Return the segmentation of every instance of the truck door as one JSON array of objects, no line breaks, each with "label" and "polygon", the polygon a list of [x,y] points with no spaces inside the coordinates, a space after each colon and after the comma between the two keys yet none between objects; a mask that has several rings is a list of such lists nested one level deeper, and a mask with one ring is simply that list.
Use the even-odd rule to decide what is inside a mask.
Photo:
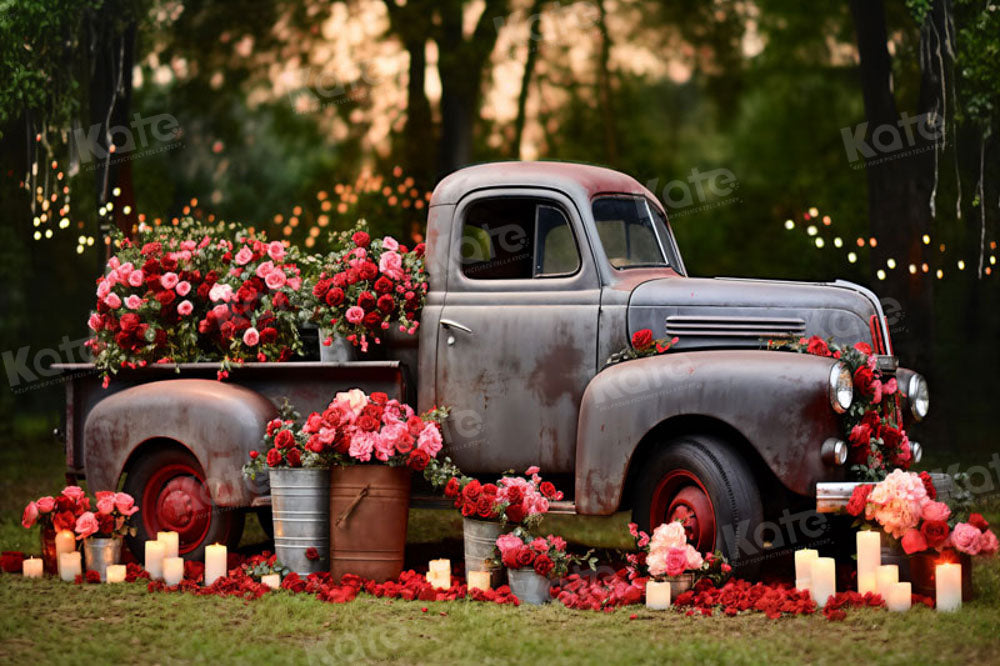
[{"label": "truck door", "polygon": [[467,197],[456,209],[451,241],[448,286],[439,324],[436,377],[437,404],[452,406],[453,416],[449,430],[450,455],[464,472],[494,472],[540,465],[543,473],[569,473],[574,467],[578,410],[584,389],[597,370],[597,334],[600,297],[599,280],[578,212],[569,199],[553,193],[530,190],[496,190]]}]

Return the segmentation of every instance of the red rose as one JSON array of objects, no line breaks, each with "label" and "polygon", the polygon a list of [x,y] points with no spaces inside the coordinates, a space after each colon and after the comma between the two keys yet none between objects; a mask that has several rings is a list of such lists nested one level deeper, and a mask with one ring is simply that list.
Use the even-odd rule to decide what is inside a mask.
[{"label": "red rose", "polygon": [[422,449],[415,449],[410,452],[407,462],[407,465],[412,469],[416,471],[422,471],[426,468],[430,461],[430,455]]},{"label": "red rose", "polygon": [[476,510],[477,506],[476,502],[468,501],[464,501],[461,506],[461,512],[464,517],[472,517],[476,514]]},{"label": "red rose", "polygon": [[989,527],[989,523],[985,519],[980,513],[971,513],[967,522],[971,525],[982,531],[986,531]]},{"label": "red rose", "polygon": [[921,471],[919,476],[925,488],[926,493],[931,500],[937,500],[937,492],[930,474],[925,471]]},{"label": "red rose", "polygon": [[255,450],[251,450],[249,453],[251,460],[254,460],[258,458],[259,454],[259,452]]},{"label": "red rose", "polygon": [[390,280],[383,276],[381,276],[375,281],[374,285],[374,289],[376,293],[381,294],[387,294],[393,289],[393,284]]},{"label": "red rose", "polygon": [[380,316],[378,312],[373,311],[366,314],[363,319],[363,323],[366,327],[370,329],[374,329],[378,324],[381,320]]},{"label": "red rose", "polygon": [[361,280],[373,280],[378,274],[378,268],[373,262],[367,261],[362,263],[357,272]]},{"label": "red rose", "polygon": [[293,447],[295,443],[295,439],[293,433],[289,430],[280,430],[275,437],[275,447],[282,449]]},{"label": "red rose", "polygon": [[324,298],[328,291],[329,291],[333,281],[329,279],[321,279],[314,286],[312,292],[315,297],[320,298]]},{"label": "red rose", "polygon": [[282,456],[280,450],[273,448],[268,451],[266,458],[267,465],[271,467],[274,467],[280,464],[282,460]]},{"label": "red rose", "polygon": [[53,524],[56,530],[57,531],[68,530],[73,531],[76,523],[76,517],[72,511],[66,510],[55,514],[53,518]]},{"label": "red rose", "polygon": [[472,479],[462,490],[463,497],[467,500],[471,500],[474,501],[478,499],[481,491],[481,485],[478,480]]},{"label": "red rose", "polygon": [[901,544],[906,554],[911,554],[924,551],[928,549],[928,543],[921,530],[911,528],[905,532],[901,540]]},{"label": "red rose", "polygon": [[542,576],[548,577],[554,568],[555,565],[551,558],[546,554],[541,554],[534,560],[534,568],[537,573]]},{"label": "red rose", "polygon": [[461,491],[460,483],[457,478],[452,477],[447,483],[444,489],[444,494],[446,497],[453,498],[457,497]]},{"label": "red rose", "polygon": [[260,332],[260,342],[263,344],[267,344],[274,343],[278,337],[278,333],[276,329],[272,327],[263,328]]},{"label": "red rose", "polygon": [[165,290],[156,294],[155,299],[163,306],[171,304],[175,300],[176,296],[175,292],[172,290]]},{"label": "red rose", "polygon": [[653,342],[653,334],[651,329],[641,329],[633,334],[632,339],[632,345],[635,349],[640,351],[649,348]]},{"label": "red rose", "polygon": [[831,353],[829,347],[825,341],[818,336],[814,335],[808,340],[807,351],[810,354],[820,356],[830,356]]},{"label": "red rose", "polygon": [[123,331],[130,332],[134,330],[140,323],[140,316],[134,313],[125,313],[118,322]]},{"label": "red rose", "polygon": [[377,309],[385,314],[391,313],[395,306],[395,302],[393,298],[390,294],[382,294],[377,300]]},{"label": "red rose", "polygon": [[344,300],[344,293],[342,289],[338,287],[334,287],[325,294],[325,301],[328,306],[335,307],[341,305]]},{"label": "red rose", "polygon": [[858,388],[860,393],[869,397],[874,397],[876,393],[875,386],[876,379],[872,370],[866,365],[862,365],[854,372],[853,379],[854,386]]},{"label": "red rose", "polygon": [[371,311],[376,305],[376,300],[373,294],[367,291],[364,291],[359,294],[357,304],[367,312]]},{"label": "red rose", "polygon": [[305,555],[308,560],[314,561],[318,560],[320,556],[317,547],[310,547],[305,550]]},{"label": "red rose", "polygon": [[950,533],[949,525],[944,521],[935,521],[925,520],[921,526],[921,531],[929,548],[936,548],[942,545],[947,539]]},{"label": "red rose", "polygon": [[554,484],[548,481],[544,481],[540,484],[539,489],[542,495],[547,498],[551,499],[555,497],[557,491],[556,490]]},{"label": "red rose", "polygon": [[519,568],[528,567],[532,565],[535,559],[535,554],[533,550],[525,544],[517,550],[516,559]]},{"label": "red rose", "polygon": [[870,484],[862,484],[854,488],[846,509],[849,514],[853,516],[859,516],[864,512],[867,502],[868,497],[874,487]]},{"label": "red rose", "polygon": [[289,449],[285,455],[286,461],[291,467],[297,467],[301,466],[301,455],[298,449],[294,448]]},{"label": "red rose", "polygon": [[370,238],[369,234],[363,231],[357,231],[351,236],[352,240],[357,246],[362,247],[367,247],[370,242]]},{"label": "red rose", "polygon": [[482,486],[482,494],[491,497],[495,497],[498,492],[498,488],[495,484],[487,483]]},{"label": "red rose", "polygon": [[871,346],[869,344],[862,342],[858,342],[852,347],[856,350],[867,356],[872,354],[873,351]]},{"label": "red rose", "polygon": [[507,499],[511,505],[520,504],[524,498],[522,488],[518,486],[510,486],[507,490]]},{"label": "red rose", "polygon": [[511,569],[515,569],[519,568],[517,560],[517,556],[519,549],[515,548],[511,548],[501,554],[501,560],[504,566]]},{"label": "red rose", "polygon": [[306,450],[316,453],[321,453],[325,450],[326,446],[320,439],[319,435],[312,435],[307,441],[305,445]]},{"label": "red rose", "polygon": [[23,552],[15,551],[4,551],[0,557],[0,568],[6,573],[22,573],[22,566],[25,556]]},{"label": "red rose", "polygon": [[357,427],[361,430],[367,432],[378,430],[379,426],[379,422],[368,414],[362,414],[357,421]]},{"label": "red rose", "polygon": [[477,512],[480,517],[485,518],[492,518],[494,515],[493,503],[491,497],[485,495],[481,495],[477,501]]},{"label": "red rose", "polygon": [[344,454],[348,453],[350,446],[350,438],[346,431],[341,430],[336,433],[334,440],[334,450],[338,453]]},{"label": "red rose", "polygon": [[505,512],[509,521],[515,523],[520,523],[525,518],[525,513],[522,503],[509,505]]}]

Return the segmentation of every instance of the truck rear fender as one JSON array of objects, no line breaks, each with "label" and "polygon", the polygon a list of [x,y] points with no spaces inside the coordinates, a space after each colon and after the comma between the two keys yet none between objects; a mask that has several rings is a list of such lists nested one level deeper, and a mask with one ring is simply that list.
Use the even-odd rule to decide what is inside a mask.
[{"label": "truck rear fender", "polygon": [[716,432],[730,435],[726,440],[743,453],[754,468],[767,467],[788,491],[801,495],[811,495],[816,481],[840,478],[842,468],[830,468],[822,461],[821,446],[826,438],[840,436],[837,416],[830,404],[828,382],[833,359],[776,351],[729,350],[673,353],[624,362],[601,371],[589,384],[581,402],[576,459],[575,502],[580,514],[610,515],[622,506],[627,479],[633,477],[645,454],[685,428],[701,423]]},{"label": "truck rear fender", "polygon": [[158,381],[133,387],[109,396],[98,403],[87,417],[84,429],[85,467],[89,487],[96,489],[116,489],[128,463],[150,446],[171,445],[184,447],[195,456],[203,469],[212,499],[217,506],[248,506],[256,493],[253,487],[241,474],[242,465],[249,461],[249,450],[260,448],[267,423],[278,415],[275,406],[259,393],[237,385],[202,379],[178,379]]}]

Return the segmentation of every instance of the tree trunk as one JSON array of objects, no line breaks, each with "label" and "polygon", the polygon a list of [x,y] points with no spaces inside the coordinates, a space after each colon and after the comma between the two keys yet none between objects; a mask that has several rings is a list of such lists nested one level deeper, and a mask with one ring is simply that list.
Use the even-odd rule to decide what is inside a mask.
[{"label": "tree trunk", "polygon": [[599,29],[601,36],[601,47],[599,59],[598,78],[598,90],[602,116],[605,141],[605,159],[608,164],[613,166],[617,164],[618,158],[617,133],[613,103],[613,92],[611,84],[610,61],[611,42],[606,20],[607,16],[604,0],[598,0],[597,5],[599,12]]},{"label": "tree trunk", "polygon": [[518,160],[521,156],[521,144],[526,118],[526,105],[529,94],[529,90],[542,40],[541,12],[544,4],[544,0],[533,0],[528,17],[528,25],[529,33],[527,43],[528,50],[519,93],[512,148],[513,157]]}]

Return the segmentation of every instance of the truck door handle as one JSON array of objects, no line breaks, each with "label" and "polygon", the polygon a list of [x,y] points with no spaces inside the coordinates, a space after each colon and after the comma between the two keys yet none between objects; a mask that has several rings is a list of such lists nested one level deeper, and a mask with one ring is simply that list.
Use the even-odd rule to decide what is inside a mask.
[{"label": "truck door handle", "polygon": [[473,334],[473,331],[469,328],[459,323],[449,319],[440,319],[439,324],[443,327],[448,330],[455,329],[460,330],[464,332],[469,334]]}]

